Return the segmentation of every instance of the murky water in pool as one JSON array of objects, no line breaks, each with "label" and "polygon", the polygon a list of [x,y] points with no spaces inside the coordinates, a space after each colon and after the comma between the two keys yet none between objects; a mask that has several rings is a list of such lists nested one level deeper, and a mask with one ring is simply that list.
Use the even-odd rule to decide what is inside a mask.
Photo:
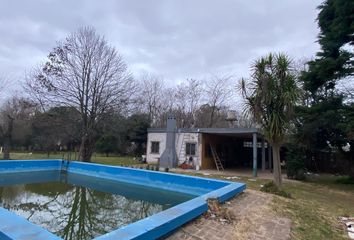
[{"label": "murky water in pool", "polygon": [[131,184],[74,174],[63,174],[57,171],[50,172],[40,172],[8,174],[0,174],[0,206],[13,212],[65,239],[91,239],[98,236],[166,209],[192,198],[193,196],[173,192],[163,191]]}]

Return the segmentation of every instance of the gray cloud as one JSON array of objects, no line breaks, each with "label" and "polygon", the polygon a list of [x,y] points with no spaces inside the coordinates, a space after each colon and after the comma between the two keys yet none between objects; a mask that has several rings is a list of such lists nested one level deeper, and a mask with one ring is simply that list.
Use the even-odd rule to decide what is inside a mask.
[{"label": "gray cloud", "polygon": [[316,8],[322,1],[294,0],[255,0],[251,1],[235,0],[172,0],[139,0],[103,1],[35,0],[31,1],[9,0],[0,0],[0,72],[21,78],[25,70],[30,68],[43,60],[55,43],[79,27],[85,25],[94,26],[98,32],[104,34],[109,42],[120,51],[133,72],[138,75],[143,70],[162,75],[172,83],[190,77],[201,77],[209,73],[229,73],[239,77],[248,75],[251,61],[269,52],[284,51],[294,58],[312,57],[318,49],[316,42],[318,31],[316,22],[317,12]]}]

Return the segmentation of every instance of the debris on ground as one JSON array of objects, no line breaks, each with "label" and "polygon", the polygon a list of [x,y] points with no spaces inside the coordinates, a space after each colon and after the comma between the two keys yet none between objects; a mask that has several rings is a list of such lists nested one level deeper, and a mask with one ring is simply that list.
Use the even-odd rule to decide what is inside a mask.
[{"label": "debris on ground", "polygon": [[[214,211],[210,210],[215,208],[209,208],[208,212],[195,220],[183,226],[177,231],[168,236],[166,240],[224,240],[247,239],[257,239],[286,240],[290,239],[291,220],[287,218],[279,216],[277,212],[273,210],[273,204],[274,196],[257,191],[248,189],[246,189],[245,192],[232,199],[228,200],[225,204],[220,204],[222,208],[220,208],[229,210],[233,220],[231,221],[224,221],[229,219]],[[215,202],[210,205],[216,204],[215,209],[219,205]]]},{"label": "debris on ground", "polygon": [[230,224],[234,219],[235,221],[235,215],[227,208],[221,204],[219,203],[217,199],[208,199],[208,206],[209,208],[206,214],[205,213],[206,218],[211,218],[216,220],[222,223],[223,224]]},{"label": "debris on ground", "polygon": [[344,224],[345,224],[346,229],[348,233],[348,235],[350,239],[354,239],[354,217],[340,217],[339,220]]},{"label": "debris on ground", "polygon": [[240,177],[234,176],[230,177],[223,177],[228,180],[236,179],[240,179]]},{"label": "debris on ground", "polygon": [[350,239],[354,239],[354,221],[352,222],[348,222],[346,223],[348,235]]}]

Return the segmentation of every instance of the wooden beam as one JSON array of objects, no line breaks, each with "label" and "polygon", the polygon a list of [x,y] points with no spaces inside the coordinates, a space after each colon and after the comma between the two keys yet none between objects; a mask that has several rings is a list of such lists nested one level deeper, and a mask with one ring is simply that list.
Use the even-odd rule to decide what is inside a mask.
[{"label": "wooden beam", "polygon": [[257,133],[253,133],[253,176],[256,177],[257,177]]},{"label": "wooden beam", "polygon": [[272,149],[268,141],[268,158],[269,170],[272,171]]},{"label": "wooden beam", "polygon": [[265,159],[265,140],[263,136],[262,138],[262,150],[261,148],[262,152],[261,150],[262,158],[262,171],[264,171],[266,167],[265,164],[266,166]]}]

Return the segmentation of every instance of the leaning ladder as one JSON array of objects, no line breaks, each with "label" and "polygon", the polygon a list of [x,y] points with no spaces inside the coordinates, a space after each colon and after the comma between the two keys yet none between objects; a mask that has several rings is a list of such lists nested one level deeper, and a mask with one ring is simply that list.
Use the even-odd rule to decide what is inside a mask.
[{"label": "leaning ladder", "polygon": [[211,148],[212,155],[214,159],[215,164],[218,171],[224,171],[224,168],[222,163],[215,149],[212,145],[213,144],[210,144],[210,148]]},{"label": "leaning ladder", "polygon": [[183,135],[181,146],[180,150],[179,151],[178,159],[179,163],[183,163],[186,159],[185,160],[186,156],[185,152],[186,150],[186,145],[185,143],[189,141],[190,137],[190,135],[188,134],[182,133]]}]

